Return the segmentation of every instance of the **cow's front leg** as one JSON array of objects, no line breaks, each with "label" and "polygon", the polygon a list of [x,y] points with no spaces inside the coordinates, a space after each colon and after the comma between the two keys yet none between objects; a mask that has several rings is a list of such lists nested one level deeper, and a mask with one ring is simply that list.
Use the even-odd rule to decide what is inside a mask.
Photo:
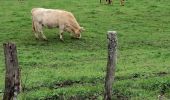
[{"label": "cow's front leg", "polygon": [[34,35],[37,40],[39,39],[39,37],[37,33],[38,32],[34,32]]},{"label": "cow's front leg", "polygon": [[63,39],[63,35],[62,37],[64,30],[64,25],[61,25],[59,28],[59,30],[60,40],[64,41]]},{"label": "cow's front leg", "polygon": [[64,31],[62,30],[60,30],[60,40],[64,41],[63,39],[63,35],[62,37]]},{"label": "cow's front leg", "polygon": [[45,35],[44,36],[43,31],[40,32],[40,33],[44,41],[45,40],[46,42],[47,39]]}]

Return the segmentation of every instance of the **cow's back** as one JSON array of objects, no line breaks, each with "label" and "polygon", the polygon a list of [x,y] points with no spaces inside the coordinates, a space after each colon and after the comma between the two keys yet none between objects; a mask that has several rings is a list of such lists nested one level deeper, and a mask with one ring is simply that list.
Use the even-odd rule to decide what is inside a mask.
[{"label": "cow's back", "polygon": [[32,17],[35,23],[36,22],[41,23],[45,26],[50,27],[57,27],[63,25],[67,27],[71,28],[71,30],[79,29],[80,27],[74,16],[71,12],[63,11],[65,10],[53,9],[37,8],[33,8],[31,12],[32,13]]},{"label": "cow's back", "polygon": [[33,8],[31,12],[32,14],[32,16],[34,20],[44,22],[44,24],[50,23],[53,24],[51,23],[55,24],[53,23],[60,23],[58,24],[62,23],[65,23],[69,20],[74,18],[72,14],[70,12],[62,11],[64,10],[52,9],[37,8]]}]

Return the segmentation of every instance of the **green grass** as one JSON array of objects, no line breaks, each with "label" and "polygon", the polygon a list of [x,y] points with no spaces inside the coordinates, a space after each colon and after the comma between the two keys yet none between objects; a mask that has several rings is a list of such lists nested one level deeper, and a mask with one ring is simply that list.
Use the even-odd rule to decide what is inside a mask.
[{"label": "green grass", "polygon": [[[102,100],[104,88],[104,80],[107,61],[107,41],[106,34],[108,30],[114,30],[118,32],[118,57],[117,61],[115,81],[113,84],[113,92],[114,100],[124,99],[125,100],[156,100],[161,90],[165,90],[165,97],[170,100],[170,33],[170,5],[169,0],[126,0],[125,6],[119,6],[119,0],[115,0],[113,5],[100,4],[98,0],[24,0],[22,3],[17,0],[0,0],[0,41],[1,45],[0,52],[0,91],[4,90],[5,65],[4,60],[3,48],[2,44],[6,42],[12,42],[16,43],[18,52],[19,65],[21,69],[23,91],[19,96],[20,100],[55,99],[78,99],[82,100],[87,99],[91,99]],[[64,33],[64,42],[60,42],[57,29],[45,29],[44,32],[48,39],[48,41],[38,41],[34,38],[31,27],[31,17],[30,10],[35,7],[42,7],[49,8],[64,9],[73,13],[81,26],[82,26],[87,30],[82,35],[82,39],[79,40],[71,39],[69,33]],[[0,97],[1,99],[3,95],[1,92]]]}]

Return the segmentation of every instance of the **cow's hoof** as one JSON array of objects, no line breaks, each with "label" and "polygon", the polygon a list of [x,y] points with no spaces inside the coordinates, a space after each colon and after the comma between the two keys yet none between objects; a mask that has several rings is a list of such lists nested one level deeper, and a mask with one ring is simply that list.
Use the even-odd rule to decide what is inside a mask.
[{"label": "cow's hoof", "polygon": [[43,38],[43,41],[48,41],[47,38]]},{"label": "cow's hoof", "polygon": [[37,41],[41,39],[37,38],[35,38],[36,41],[37,39]]},{"label": "cow's hoof", "polygon": [[60,39],[61,41],[65,41],[64,40],[61,36]]},{"label": "cow's hoof", "polygon": [[64,39],[62,38],[59,39],[63,42],[64,42]]},{"label": "cow's hoof", "polygon": [[72,36],[71,39],[81,39],[78,37]]},{"label": "cow's hoof", "polygon": [[42,39],[45,41],[47,41],[47,39]]}]

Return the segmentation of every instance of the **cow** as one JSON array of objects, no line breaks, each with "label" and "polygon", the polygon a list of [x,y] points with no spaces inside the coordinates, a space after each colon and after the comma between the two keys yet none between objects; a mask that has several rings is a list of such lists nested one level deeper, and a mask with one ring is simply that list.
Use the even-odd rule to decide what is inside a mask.
[{"label": "cow", "polygon": [[[120,5],[124,6],[124,4],[125,0],[120,0]],[[112,0],[104,0],[109,3],[107,4],[110,4],[114,1]],[[103,0],[100,0],[100,4],[101,2]]]},{"label": "cow", "polygon": [[43,33],[43,27],[52,28],[59,28],[59,31],[60,39],[63,40],[63,32],[68,31],[66,32],[72,33],[72,36],[76,38],[81,38],[81,32],[85,29],[82,27],[80,27],[77,21],[72,13],[67,11],[56,9],[52,9],[38,8],[34,8],[31,10],[32,18],[32,28],[34,32],[34,34],[37,40],[38,39],[43,38],[41,39],[46,40],[47,40],[46,36]]}]

